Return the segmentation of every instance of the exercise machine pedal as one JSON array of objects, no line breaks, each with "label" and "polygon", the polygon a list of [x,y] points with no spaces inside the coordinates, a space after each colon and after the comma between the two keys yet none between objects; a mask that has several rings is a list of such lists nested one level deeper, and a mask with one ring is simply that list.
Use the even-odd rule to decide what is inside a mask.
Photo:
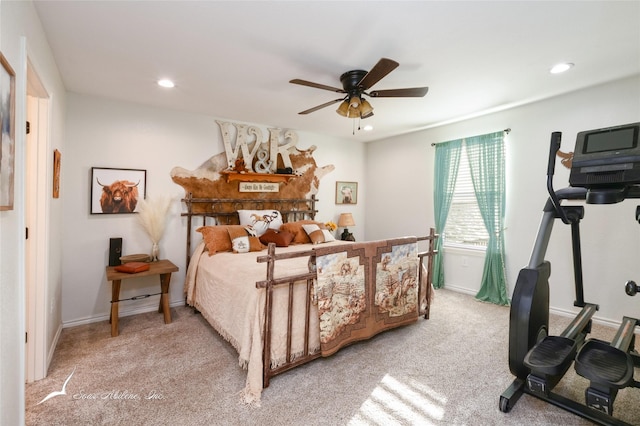
[{"label": "exercise machine pedal", "polygon": [[626,387],[633,386],[634,361],[629,351],[634,338],[634,329],[639,320],[625,316],[611,344],[597,339],[588,339],[577,354],[575,365],[576,373],[590,381],[590,385],[585,392],[586,405],[609,415],[613,414],[613,406],[618,390]]},{"label": "exercise machine pedal", "polygon": [[586,335],[591,329],[591,319],[598,307],[593,304],[586,304],[581,311],[559,336],[548,336],[534,346],[524,358],[524,365],[532,371],[527,378],[527,386],[531,392],[547,396],[564,375],[570,367],[576,355],[578,347],[583,343]]},{"label": "exercise machine pedal", "polygon": [[570,367],[577,351],[575,341],[561,336],[547,336],[546,338],[534,346],[524,359],[524,365],[531,369],[531,372],[527,378],[527,385],[530,391],[548,396],[549,391],[554,387]]},{"label": "exercise machine pedal", "polygon": [[581,349],[576,359],[575,367],[576,373],[590,381],[590,385],[585,392],[585,398],[587,406],[604,412],[611,415],[613,411],[613,405],[618,389],[625,388],[633,383],[633,361],[629,354],[602,341],[590,338]]}]

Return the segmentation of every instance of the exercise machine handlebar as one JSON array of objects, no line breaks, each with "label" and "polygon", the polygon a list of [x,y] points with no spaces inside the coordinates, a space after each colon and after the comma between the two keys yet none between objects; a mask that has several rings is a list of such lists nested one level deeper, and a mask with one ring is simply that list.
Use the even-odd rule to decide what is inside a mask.
[{"label": "exercise machine handlebar", "polygon": [[547,189],[550,196],[550,199],[557,215],[562,221],[565,224],[573,223],[567,216],[565,212],[561,207],[560,202],[553,187],[553,177],[555,172],[556,154],[560,147],[562,133],[557,131],[551,134],[550,148],[547,172]]},{"label": "exercise machine handlebar", "polygon": [[547,176],[553,176],[555,171],[555,166],[557,151],[560,150],[562,133],[557,131],[556,132],[552,132],[551,136],[550,149],[548,163]]}]

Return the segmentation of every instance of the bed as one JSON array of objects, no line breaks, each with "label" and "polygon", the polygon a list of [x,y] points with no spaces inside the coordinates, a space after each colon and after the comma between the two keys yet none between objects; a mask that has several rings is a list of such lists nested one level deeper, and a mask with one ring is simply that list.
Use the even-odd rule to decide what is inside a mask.
[{"label": "bed", "polygon": [[[212,327],[238,351],[240,366],[247,370],[247,381],[240,398],[247,404],[260,405],[261,393],[272,377],[322,356],[329,356],[341,348],[354,342],[367,339],[380,332],[413,323],[421,316],[428,320],[431,297],[431,270],[436,235],[433,229],[425,237],[406,237],[367,242],[348,242],[336,240],[316,220],[315,198],[279,200],[247,199],[239,200],[195,198],[188,196],[183,201],[186,206],[187,230],[187,270],[185,282],[186,303],[199,311]],[[295,234],[286,247],[278,241],[242,252],[215,250],[207,233],[223,234],[223,228],[233,237],[247,212],[279,212],[283,224],[268,223],[277,235]],[[196,230],[204,236],[199,242]]]}]

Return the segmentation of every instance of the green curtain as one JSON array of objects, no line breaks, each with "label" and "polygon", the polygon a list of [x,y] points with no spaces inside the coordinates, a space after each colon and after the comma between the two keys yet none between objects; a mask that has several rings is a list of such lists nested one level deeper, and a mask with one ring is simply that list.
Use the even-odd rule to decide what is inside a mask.
[{"label": "green curtain", "polygon": [[[434,212],[436,233],[442,237],[454,192],[462,146],[462,139],[436,144],[434,175]],[[434,256],[433,267],[433,284],[434,288],[442,288],[444,285],[444,277],[443,254],[442,248],[443,244],[443,237],[436,238],[435,249],[438,253]]]},{"label": "green curtain", "polygon": [[484,267],[480,291],[476,294],[476,299],[502,305],[509,305],[509,301],[506,291],[506,279],[504,257],[504,242],[503,231],[505,203],[505,171],[504,148],[504,132],[498,132],[465,139],[466,150],[473,184],[478,206],[489,235],[489,240],[486,250]]}]

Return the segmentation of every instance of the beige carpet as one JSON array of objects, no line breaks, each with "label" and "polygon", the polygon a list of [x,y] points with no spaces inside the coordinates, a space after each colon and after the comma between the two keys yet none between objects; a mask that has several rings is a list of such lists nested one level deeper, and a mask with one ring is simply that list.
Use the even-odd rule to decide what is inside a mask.
[{"label": "beige carpet", "polygon": [[[120,318],[120,337],[111,338],[109,325],[106,321],[63,330],[47,379],[26,385],[26,425],[394,425],[585,425],[589,422],[525,394],[509,414],[501,413],[498,408],[499,396],[512,381],[507,362],[509,308],[474,301],[473,297],[445,290],[438,290],[431,311],[431,319],[380,335],[369,341],[353,345],[326,359],[318,360],[272,379],[271,386],[264,391],[260,409],[238,404],[238,392],[244,387],[245,375],[238,365],[235,350],[209,327],[202,317],[186,307],[172,309],[173,323],[165,326],[161,314],[152,313]],[[640,389],[623,389],[617,397],[614,414],[629,423],[640,424]],[[574,375],[572,368],[555,390],[581,402],[587,381]],[[614,331],[595,325],[593,336],[610,340]],[[552,315],[552,331],[561,330],[569,321]],[[37,404],[51,392],[59,391],[72,372],[65,393]]]}]

